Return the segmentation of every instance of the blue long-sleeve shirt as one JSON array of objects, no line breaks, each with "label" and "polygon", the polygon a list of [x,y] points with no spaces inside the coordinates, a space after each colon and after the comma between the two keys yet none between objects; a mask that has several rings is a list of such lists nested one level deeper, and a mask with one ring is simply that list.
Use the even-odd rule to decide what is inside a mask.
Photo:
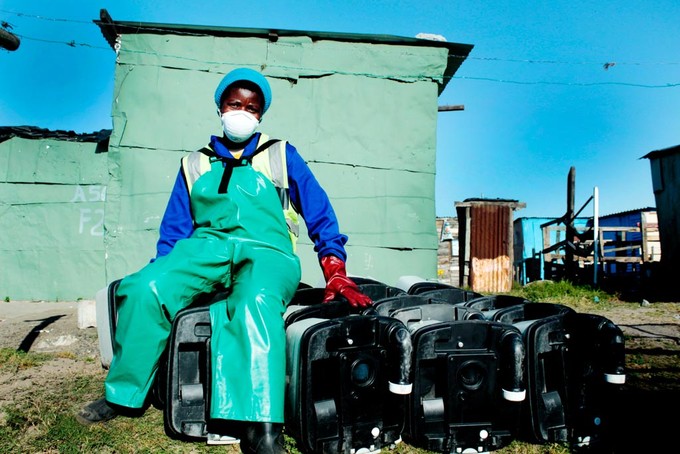
[{"label": "blue long-sleeve shirt", "polygon": [[[286,159],[290,198],[292,204],[304,220],[310,239],[313,243],[319,259],[329,255],[334,255],[345,261],[347,256],[344,246],[347,241],[347,236],[340,233],[337,218],[327,195],[295,147],[286,143]],[[194,230],[194,221],[191,213],[189,193],[180,167],[160,227],[160,237],[157,243],[157,257],[167,255],[178,240],[190,237]],[[232,155],[219,137],[211,135],[210,146],[221,157],[231,159]],[[243,152],[242,159],[251,156],[256,149],[260,134],[257,133],[250,139]]]}]

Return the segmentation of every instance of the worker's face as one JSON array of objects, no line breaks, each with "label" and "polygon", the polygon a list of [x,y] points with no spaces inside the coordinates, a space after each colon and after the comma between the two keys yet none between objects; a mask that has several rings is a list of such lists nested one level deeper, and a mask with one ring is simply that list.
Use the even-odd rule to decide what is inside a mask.
[{"label": "worker's face", "polygon": [[263,102],[259,93],[248,88],[235,86],[229,88],[223,98],[220,111],[223,114],[230,111],[243,110],[251,114],[260,120],[263,106]]}]

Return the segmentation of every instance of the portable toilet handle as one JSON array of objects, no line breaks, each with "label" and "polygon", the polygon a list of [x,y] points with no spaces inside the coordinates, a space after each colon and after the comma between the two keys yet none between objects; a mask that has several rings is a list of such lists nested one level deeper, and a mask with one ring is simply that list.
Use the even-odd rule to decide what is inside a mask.
[{"label": "portable toilet handle", "polygon": [[514,402],[524,401],[526,397],[526,392],[524,372],[525,354],[525,347],[520,333],[516,331],[508,331],[502,335],[501,341],[502,359],[505,363],[502,368],[503,372],[503,382],[502,387],[503,396],[506,400]]},{"label": "portable toilet handle", "polygon": [[412,341],[410,333],[405,326],[400,322],[396,321],[387,329],[387,336],[390,347],[390,352],[394,360],[394,369],[390,372],[389,385],[389,391],[395,394],[406,395],[412,393],[412,384],[410,378],[413,349]]}]

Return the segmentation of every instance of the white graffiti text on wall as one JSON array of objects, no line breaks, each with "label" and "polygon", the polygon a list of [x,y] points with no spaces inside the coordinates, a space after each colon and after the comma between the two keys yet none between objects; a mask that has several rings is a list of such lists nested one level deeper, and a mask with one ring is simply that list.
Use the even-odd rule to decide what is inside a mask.
[{"label": "white graffiti text on wall", "polygon": [[[79,234],[88,233],[93,236],[103,236],[104,232],[104,208],[90,208],[80,207],[79,228]],[[71,200],[72,203],[97,202],[104,202],[106,199],[106,186],[96,185],[90,186],[77,186],[73,197]]]}]

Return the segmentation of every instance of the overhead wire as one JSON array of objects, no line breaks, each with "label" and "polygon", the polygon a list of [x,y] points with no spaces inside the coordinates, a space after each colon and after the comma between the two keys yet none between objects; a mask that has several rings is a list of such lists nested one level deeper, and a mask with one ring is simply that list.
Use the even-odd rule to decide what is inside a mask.
[{"label": "overhead wire", "polygon": [[46,39],[30,37],[22,34],[14,33],[17,36],[23,39],[40,42],[52,44],[62,44],[66,45],[70,47],[84,47],[96,49],[106,50],[110,50],[111,48],[107,46],[99,46],[93,45],[86,43],[76,42],[75,40],[67,41],[50,40]]},{"label": "overhead wire", "polygon": [[51,21],[60,22],[67,22],[88,24],[92,24],[92,21],[87,21],[72,19],[55,18],[51,17],[30,14],[2,9],[0,9],[0,12],[15,15],[21,17],[25,17]]},{"label": "overhead wire", "polygon": [[521,81],[502,79],[489,78],[485,77],[463,76],[453,76],[452,79],[465,80],[474,80],[496,82],[509,84],[526,85],[550,85],[573,86],[581,86],[585,87],[590,86],[603,86],[607,85],[616,86],[623,86],[643,88],[670,88],[680,86],[680,83],[652,84],[647,84],[624,82],[572,82],[540,81]]}]

